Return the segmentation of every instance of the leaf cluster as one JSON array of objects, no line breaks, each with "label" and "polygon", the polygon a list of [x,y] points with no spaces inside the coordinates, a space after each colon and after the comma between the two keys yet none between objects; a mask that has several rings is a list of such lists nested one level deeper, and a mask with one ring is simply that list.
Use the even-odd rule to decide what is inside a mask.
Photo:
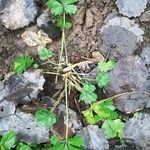
[{"label": "leaf cluster", "polygon": [[109,62],[100,62],[98,65],[99,70],[100,72],[96,78],[97,83],[100,88],[106,88],[104,87],[108,86],[109,82],[110,82],[110,78],[107,73],[108,71],[112,70],[115,66],[116,62],[112,60],[107,61]]},{"label": "leaf cluster", "polygon": [[94,124],[101,120],[109,119],[112,120],[118,118],[118,113],[117,113],[113,104],[113,102],[110,98],[110,100],[108,100],[100,102],[93,103],[89,109],[85,111],[82,112],[87,121],[87,123],[92,124]]},{"label": "leaf cluster", "polygon": [[54,147],[49,148],[49,150],[83,150],[84,148],[83,149],[84,145],[84,141],[82,137],[78,135],[73,136],[75,137],[70,138],[66,141],[59,140],[59,138],[57,136],[53,135],[50,139],[50,141],[53,146]]}]

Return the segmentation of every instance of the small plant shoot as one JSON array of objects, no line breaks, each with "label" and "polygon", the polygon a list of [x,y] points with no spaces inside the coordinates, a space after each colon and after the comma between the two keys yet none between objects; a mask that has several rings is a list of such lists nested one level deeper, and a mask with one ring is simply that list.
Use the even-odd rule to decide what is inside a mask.
[{"label": "small plant shoot", "polygon": [[37,124],[44,127],[49,128],[51,128],[56,122],[56,116],[51,112],[46,109],[42,109],[38,111],[37,111],[35,116]]}]

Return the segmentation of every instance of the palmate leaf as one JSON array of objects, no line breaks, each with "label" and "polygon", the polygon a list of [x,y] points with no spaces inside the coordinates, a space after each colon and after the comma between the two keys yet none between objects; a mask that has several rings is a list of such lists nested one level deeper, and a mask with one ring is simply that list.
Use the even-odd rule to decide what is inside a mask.
[{"label": "palmate leaf", "polygon": [[21,74],[25,71],[30,67],[33,65],[34,61],[34,59],[32,57],[24,55],[20,55],[22,56],[18,56],[15,60],[14,64],[14,68],[13,69],[16,74]]},{"label": "palmate leaf", "polygon": [[118,114],[115,110],[115,107],[113,105],[113,101],[112,100],[109,100],[105,101],[99,104],[100,105],[95,104],[97,103],[93,104],[93,110],[97,115],[98,113],[98,117],[99,116],[103,119],[111,119],[112,120],[118,118]]},{"label": "palmate leaf", "polygon": [[55,16],[60,15],[64,12],[62,11],[64,11],[63,6],[61,3],[56,0],[48,0],[47,4],[48,6],[51,10],[52,14],[57,15]]},{"label": "palmate leaf", "polygon": [[75,14],[77,10],[77,6],[73,5],[69,4],[71,5],[65,5],[64,8],[65,13],[70,15]]},{"label": "palmate leaf", "polygon": [[95,87],[95,86],[88,82],[85,82],[83,85],[80,96],[80,100],[85,102],[86,103],[90,104],[91,103],[96,101],[97,100],[97,96],[94,92],[96,88]]},{"label": "palmate leaf", "polygon": [[[68,139],[68,141],[64,141],[56,140],[58,142],[53,142],[55,143],[53,147],[49,148],[49,150],[83,150],[84,142],[83,138],[79,135],[76,135],[72,138]],[[54,140],[54,138],[53,136],[52,139],[49,140],[52,141]],[[52,142],[51,144],[53,144]]]},{"label": "palmate leaf", "polygon": [[115,61],[111,60],[107,61],[109,62],[99,62],[98,66],[100,71],[102,72],[106,72],[111,70],[115,67],[116,63]]},{"label": "palmate leaf", "polygon": [[105,120],[102,126],[102,129],[104,129],[104,131],[108,139],[114,138],[117,137],[119,137],[122,141],[123,137],[123,130],[125,126],[125,122],[124,124],[120,119],[115,119],[117,120]]},{"label": "palmate leaf", "polygon": [[46,109],[42,109],[38,111],[37,111],[35,116],[37,124],[44,127],[49,128],[53,126],[56,122],[56,118],[54,114]]},{"label": "palmate leaf", "polygon": [[39,50],[38,53],[39,56],[41,60],[46,60],[52,57],[53,55],[52,51],[46,48],[43,48]]},{"label": "palmate leaf", "polygon": [[99,87],[101,88],[105,87],[109,84],[110,80],[110,77],[107,75],[108,74],[103,72],[101,73],[96,77],[96,81]]},{"label": "palmate leaf", "polygon": [[9,150],[15,146],[16,141],[17,141],[15,132],[11,131],[9,131],[5,133],[2,138],[0,143],[0,147],[5,150]]},{"label": "palmate leaf", "polygon": [[31,150],[31,147],[28,145],[21,143],[20,142],[17,146],[16,150]]}]

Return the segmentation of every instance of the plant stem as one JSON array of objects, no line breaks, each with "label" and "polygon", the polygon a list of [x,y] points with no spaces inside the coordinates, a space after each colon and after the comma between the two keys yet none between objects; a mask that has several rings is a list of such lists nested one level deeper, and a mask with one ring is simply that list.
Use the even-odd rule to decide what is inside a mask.
[{"label": "plant stem", "polygon": [[67,84],[68,86],[67,77],[65,80],[65,97],[66,111],[66,138],[65,139],[67,143],[68,139],[68,130],[69,118],[69,114],[68,110],[69,112],[68,107],[68,89]]}]

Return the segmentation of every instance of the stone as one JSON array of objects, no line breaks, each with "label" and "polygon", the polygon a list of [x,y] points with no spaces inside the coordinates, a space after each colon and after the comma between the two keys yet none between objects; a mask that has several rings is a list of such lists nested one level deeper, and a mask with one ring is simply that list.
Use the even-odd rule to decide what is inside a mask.
[{"label": "stone", "polygon": [[122,14],[128,17],[137,17],[141,15],[144,11],[147,5],[147,0],[117,0],[116,3],[117,6],[120,14]]},{"label": "stone", "polygon": [[39,144],[44,142],[48,142],[49,140],[49,129],[43,128],[45,127],[37,126],[34,116],[30,114],[25,113],[18,111],[13,115],[12,115],[5,117],[1,119],[0,120],[0,135],[2,135],[6,132],[12,130],[10,131],[14,131],[17,134],[18,140],[23,141],[21,142],[32,143]]},{"label": "stone", "polygon": [[113,58],[117,59],[117,60],[123,57],[126,57],[133,54],[138,47],[140,46],[142,41],[143,41],[143,37],[142,35],[144,34],[143,30],[139,28],[139,25],[135,23],[136,22],[125,17],[114,17],[114,18],[110,20],[101,28],[101,32],[100,39],[99,48],[104,56],[106,57]]},{"label": "stone", "polygon": [[[73,131],[71,132],[75,133],[80,130],[81,130],[82,126],[82,124],[80,120],[77,115],[77,113],[73,111],[73,110],[69,108],[68,114],[69,112],[69,118],[68,123],[69,121],[68,127]],[[62,115],[63,116],[64,124],[67,125],[67,121],[65,109],[65,105],[61,104],[58,106],[58,111],[57,115],[60,116]]]},{"label": "stone", "polygon": [[85,143],[85,149],[94,150],[108,150],[109,148],[108,140],[106,138],[104,134],[102,129],[101,129],[96,125],[88,125],[88,126],[83,128],[81,132],[82,137],[83,136]]},{"label": "stone", "polygon": [[146,47],[143,48],[141,53],[140,56],[144,62],[147,67],[149,71],[149,75],[150,73],[150,46]]},{"label": "stone", "polygon": [[33,0],[10,0],[9,2],[3,11],[3,14],[1,16],[2,22],[5,27],[11,30],[15,30],[21,28],[22,28],[29,25],[30,23],[35,21],[35,17],[37,16],[37,11],[38,13],[37,7],[34,2]]},{"label": "stone", "polygon": [[25,31],[21,36],[23,40],[28,46],[33,47],[37,46],[41,47],[45,47],[47,43],[48,44],[52,42],[52,41],[48,36],[46,33],[41,30],[40,29],[37,33],[33,31]]},{"label": "stone", "polygon": [[17,103],[18,104],[25,104],[31,102],[32,100],[37,98],[38,93],[42,90],[43,90],[43,85],[45,81],[45,80],[41,72],[41,70],[33,70],[35,71],[31,71],[25,72],[25,73],[21,75],[17,75],[11,76],[1,84],[0,85],[0,102],[5,99],[9,101],[13,101]]},{"label": "stone", "polygon": [[150,23],[150,10],[145,11],[142,15],[141,14],[140,21],[146,23]]},{"label": "stone", "polygon": [[2,13],[5,8],[7,4],[8,0],[0,0],[0,15]]},{"label": "stone", "polygon": [[150,148],[150,115],[147,113],[140,113],[138,117],[134,117],[130,119],[126,123],[124,130],[124,136],[126,143],[131,143],[136,146],[136,149],[139,150],[149,150]]},{"label": "stone", "polygon": [[[123,58],[118,61],[115,67],[109,74],[109,75],[111,79],[108,87],[107,88],[108,92],[110,95],[114,95],[120,93],[128,92],[133,91],[138,91],[142,89],[145,91],[144,89],[145,84],[148,80],[148,71],[144,63],[140,57],[138,56],[128,56],[127,58]],[[150,87],[150,84],[149,85]]]},{"label": "stone", "polygon": [[124,95],[115,100],[114,99],[114,104],[117,109],[123,112],[128,113],[133,113],[137,111],[142,110],[145,108],[150,108],[150,96],[147,94],[138,92],[136,93],[132,93],[128,95],[129,94],[125,95]]},{"label": "stone", "polygon": [[13,115],[15,112],[16,108],[14,102],[10,102],[6,100],[4,100],[0,102],[0,119],[5,117],[8,116]]},{"label": "stone", "polygon": [[48,11],[45,11],[44,13],[40,15],[37,19],[37,26],[46,32],[49,36],[49,37],[53,39],[61,37],[61,33],[60,29],[56,26],[55,25],[52,21],[51,16]]}]

